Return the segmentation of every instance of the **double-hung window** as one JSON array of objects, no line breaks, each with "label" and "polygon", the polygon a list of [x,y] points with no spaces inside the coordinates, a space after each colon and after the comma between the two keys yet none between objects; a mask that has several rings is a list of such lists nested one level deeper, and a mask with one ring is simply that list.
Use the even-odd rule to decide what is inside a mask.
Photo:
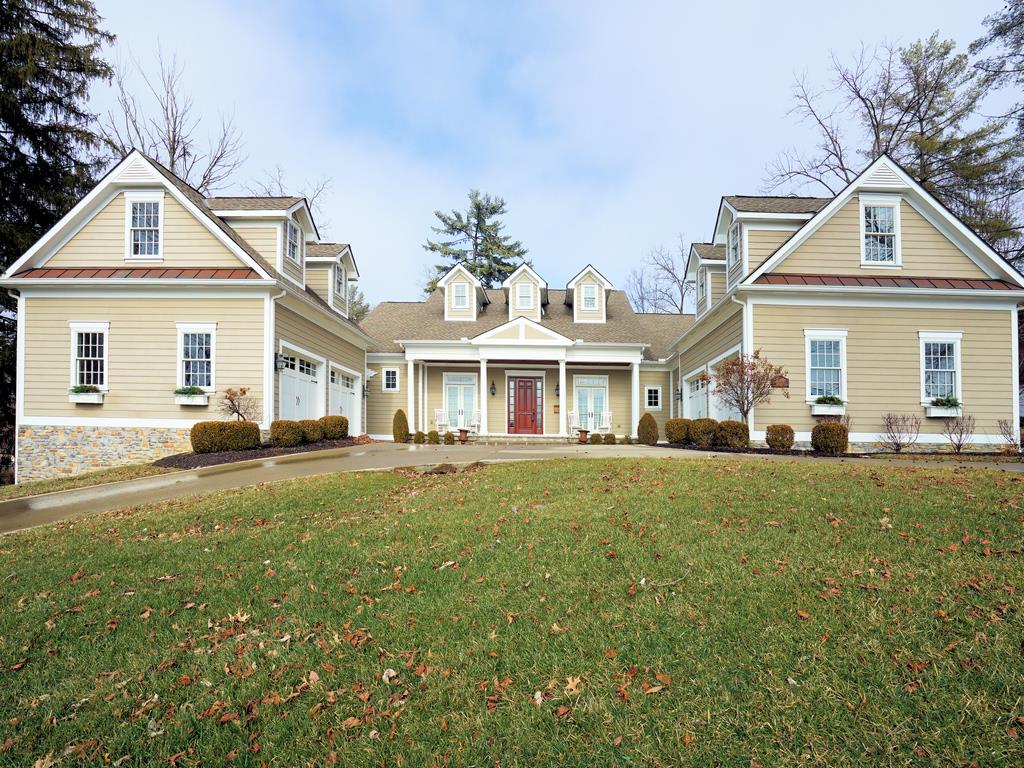
[{"label": "double-hung window", "polygon": [[398,392],[400,387],[399,372],[399,368],[384,368],[382,371],[382,391],[387,392]]},{"label": "double-hung window", "polygon": [[727,235],[727,264],[730,268],[742,258],[742,227],[739,223],[735,223],[729,229]]},{"label": "double-hung window", "polygon": [[516,305],[518,309],[524,310],[533,308],[533,287],[528,283],[518,283],[516,286]]},{"label": "double-hung window", "polygon": [[216,323],[177,323],[178,341],[178,387],[198,387],[208,392],[215,391],[215,345]]},{"label": "double-hung window", "polygon": [[846,402],[846,338],[847,332],[843,330],[805,330],[807,370],[807,401],[813,403],[818,397],[836,397]]},{"label": "double-hung window", "polygon": [[286,223],[286,254],[289,259],[297,263],[301,263],[301,249],[300,230],[295,224],[290,221]]},{"label": "double-hung window", "polygon": [[456,309],[463,309],[468,308],[469,304],[468,299],[468,284],[463,282],[452,283],[452,307]]},{"label": "double-hung window", "polygon": [[107,391],[107,341],[109,333],[109,322],[78,322],[72,321],[70,325],[71,337],[71,386],[93,386],[102,391]]},{"label": "double-hung window", "polygon": [[889,196],[876,196],[862,195],[860,199],[862,240],[861,247],[861,266],[899,266],[901,262],[899,237],[900,233],[900,199]]},{"label": "double-hung window", "polygon": [[706,298],[707,292],[706,282],[707,278],[706,269],[702,267],[698,269],[696,283],[696,287],[697,307],[699,311],[702,308]]},{"label": "double-hung window", "polygon": [[960,346],[963,334],[957,332],[919,332],[921,351],[922,404],[930,404],[934,399],[951,397],[961,400],[961,357]]},{"label": "double-hung window", "polygon": [[126,260],[139,260],[150,261],[162,259],[162,218],[163,196],[162,192],[141,191],[125,192],[126,214]]},{"label": "double-hung window", "polygon": [[343,313],[347,316],[349,311],[347,271],[342,264],[336,264],[334,268],[334,300],[335,306],[339,307]]},{"label": "double-hung window", "polygon": [[583,309],[592,311],[597,309],[597,294],[598,286],[591,284],[587,284],[582,286]]}]

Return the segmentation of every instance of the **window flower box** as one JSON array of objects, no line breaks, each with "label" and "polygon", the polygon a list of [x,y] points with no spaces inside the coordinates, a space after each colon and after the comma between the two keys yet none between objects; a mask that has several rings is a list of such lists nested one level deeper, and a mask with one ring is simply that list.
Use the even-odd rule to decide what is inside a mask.
[{"label": "window flower box", "polygon": [[811,403],[811,412],[812,416],[841,416],[845,414],[846,408],[845,404],[831,404]]},{"label": "window flower box", "polygon": [[962,416],[963,411],[962,406],[953,406],[925,405],[926,418],[952,418]]},{"label": "window flower box", "polygon": [[77,392],[71,391],[68,396],[70,402],[78,404],[103,404],[105,393],[101,391],[91,392]]},{"label": "window flower box", "polygon": [[209,394],[205,393],[200,394],[175,394],[175,402],[177,405],[188,406],[207,406],[209,402]]}]

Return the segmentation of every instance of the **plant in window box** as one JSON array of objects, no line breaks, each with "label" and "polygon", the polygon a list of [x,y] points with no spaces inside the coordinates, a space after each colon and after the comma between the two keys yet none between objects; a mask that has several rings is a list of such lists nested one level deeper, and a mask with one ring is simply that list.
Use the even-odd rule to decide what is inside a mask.
[{"label": "plant in window box", "polygon": [[962,403],[957,397],[950,395],[934,398],[926,408],[926,416],[930,418],[947,418],[962,416]]},{"label": "plant in window box", "polygon": [[812,416],[841,416],[845,414],[845,403],[840,397],[833,395],[825,395],[817,397],[811,407]]},{"label": "plant in window box", "polygon": [[94,385],[74,385],[69,390],[69,401],[74,403],[93,404],[102,404],[103,402],[105,393],[98,387]]},{"label": "plant in window box", "polygon": [[201,387],[193,386],[178,387],[174,392],[176,404],[188,406],[204,406],[208,404],[209,400],[209,395]]}]

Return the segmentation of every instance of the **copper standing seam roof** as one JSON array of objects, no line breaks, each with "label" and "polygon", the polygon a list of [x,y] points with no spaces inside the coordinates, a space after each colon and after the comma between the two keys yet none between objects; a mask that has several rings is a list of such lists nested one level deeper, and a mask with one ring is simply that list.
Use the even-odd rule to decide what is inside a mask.
[{"label": "copper standing seam roof", "polygon": [[259,275],[255,270],[248,268],[224,268],[190,267],[181,268],[147,267],[104,268],[89,267],[85,268],[34,268],[23,270],[12,276],[16,278],[47,279],[223,279],[259,279]]},{"label": "copper standing seam roof", "polygon": [[987,290],[1002,291],[1020,289],[1007,281],[991,279],[900,276],[784,274],[772,273],[759,276],[754,284],[786,286],[827,286],[881,288],[890,288]]}]

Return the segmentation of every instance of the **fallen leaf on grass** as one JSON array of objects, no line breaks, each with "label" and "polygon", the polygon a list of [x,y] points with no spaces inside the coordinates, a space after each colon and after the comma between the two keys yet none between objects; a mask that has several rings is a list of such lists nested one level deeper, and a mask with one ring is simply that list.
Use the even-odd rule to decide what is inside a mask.
[{"label": "fallen leaf on grass", "polygon": [[566,679],[566,684],[564,689],[565,695],[577,695],[581,693],[581,678],[579,677],[568,676]]},{"label": "fallen leaf on grass", "polygon": [[362,720],[358,717],[352,716],[348,716],[342,723],[342,730],[349,730],[358,727],[362,724]]},{"label": "fallen leaf on grass", "polygon": [[552,712],[555,718],[560,721],[564,719],[571,714],[572,710],[570,706],[564,705],[560,705]]},{"label": "fallen leaf on grass", "polygon": [[810,614],[807,611],[798,609],[796,613],[798,617],[802,620],[806,620],[810,618]]},{"label": "fallen leaf on grass", "polygon": [[148,621],[153,611],[153,609],[147,606],[140,614],[140,619],[144,622]]}]

